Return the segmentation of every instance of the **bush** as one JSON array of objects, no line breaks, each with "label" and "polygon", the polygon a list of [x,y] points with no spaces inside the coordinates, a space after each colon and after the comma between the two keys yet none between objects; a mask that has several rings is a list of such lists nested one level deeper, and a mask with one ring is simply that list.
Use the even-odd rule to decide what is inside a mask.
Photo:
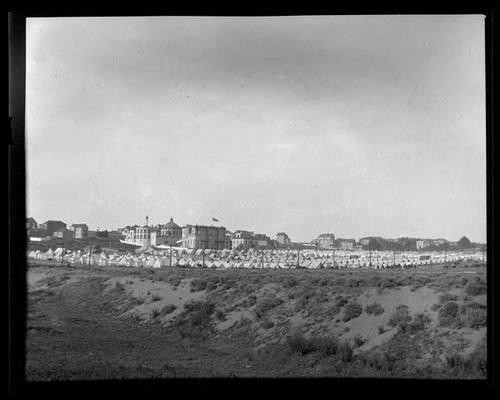
[{"label": "bush", "polygon": [[176,310],[177,307],[175,305],[171,304],[167,305],[162,309],[162,314],[164,314],[166,315],[171,313]]},{"label": "bush", "polygon": [[344,310],[344,314],[342,320],[344,322],[346,322],[352,319],[356,318],[361,315],[363,310],[361,305],[359,303],[352,301],[353,302],[348,302],[345,306]]},{"label": "bush", "polygon": [[445,303],[449,301],[454,301],[458,300],[459,297],[460,296],[449,293],[444,293],[439,296],[439,303]]},{"label": "bush", "polygon": [[378,333],[381,334],[385,333],[386,331],[385,327],[382,325],[378,325]]},{"label": "bush", "polygon": [[273,297],[275,298],[266,298],[258,302],[255,307],[254,312],[257,317],[257,318],[261,318],[266,312],[278,306],[283,303],[283,302],[284,301],[277,297]]},{"label": "bush", "polygon": [[206,290],[208,291],[212,291],[216,289],[217,287],[217,285],[213,282],[208,282],[206,286]]},{"label": "bush", "polygon": [[438,316],[438,324],[441,326],[451,326],[456,324],[459,311],[459,305],[454,301],[449,301],[444,303],[442,307],[440,308]]},{"label": "bush", "polygon": [[363,345],[366,341],[361,335],[358,334],[353,337],[354,348],[355,347],[359,347]]},{"label": "bush", "polygon": [[442,304],[440,303],[436,303],[431,306],[431,311],[438,311],[442,306]]},{"label": "bush", "polygon": [[346,363],[351,361],[353,357],[353,348],[350,344],[346,342],[341,342],[337,350],[341,360]]},{"label": "bush", "polygon": [[208,283],[207,281],[203,279],[196,278],[192,280],[190,286],[190,291],[192,292],[196,292],[200,291],[205,290],[206,287]]},{"label": "bush", "polygon": [[178,276],[170,276],[172,277],[168,278],[168,283],[175,287],[179,286],[182,281],[182,278]]},{"label": "bush", "polygon": [[157,318],[160,314],[160,310],[159,310],[155,308],[155,310],[154,308],[151,312],[151,316],[153,319]]},{"label": "bush", "polygon": [[160,301],[161,300],[161,296],[157,295],[158,294],[153,294],[152,297],[152,302]]},{"label": "bush", "polygon": [[365,311],[366,313],[371,315],[372,314],[376,315],[376,316],[381,314],[385,311],[384,309],[379,303],[375,302],[365,307]]},{"label": "bush", "polygon": [[460,319],[463,324],[467,327],[472,328],[479,328],[487,326],[487,314],[486,305],[476,302],[464,303],[460,308]]},{"label": "bush", "polygon": [[267,319],[266,319],[262,321],[261,326],[265,329],[269,329],[273,327],[274,327],[275,324],[271,321]]},{"label": "bush", "polygon": [[399,329],[405,331],[406,327],[411,320],[411,315],[410,317],[408,309],[409,310],[408,306],[404,305],[401,305],[396,308],[396,310],[391,317],[388,322],[388,325],[392,327],[399,327]]},{"label": "bush", "polygon": [[477,282],[471,282],[466,285],[465,289],[465,293],[471,296],[475,296],[482,295],[487,293],[487,288],[485,283],[480,281],[475,281]]},{"label": "bush", "polygon": [[427,324],[431,322],[431,319],[427,314],[423,313],[417,313],[419,314],[415,314],[412,320],[406,327],[405,333],[406,332],[410,334],[414,334],[420,331],[424,330],[427,325]]},{"label": "bush", "polygon": [[219,321],[225,321],[226,319],[226,317],[223,311],[218,309],[218,310],[215,311],[214,317]]},{"label": "bush", "polygon": [[286,288],[290,288],[299,285],[299,281],[293,277],[288,277],[287,275],[283,281],[283,287]]},{"label": "bush", "polygon": [[320,337],[318,338],[305,338],[300,332],[295,332],[286,338],[286,341],[291,351],[300,353],[304,355],[315,352],[323,356],[332,356],[337,354],[339,347],[339,341],[335,338]]}]

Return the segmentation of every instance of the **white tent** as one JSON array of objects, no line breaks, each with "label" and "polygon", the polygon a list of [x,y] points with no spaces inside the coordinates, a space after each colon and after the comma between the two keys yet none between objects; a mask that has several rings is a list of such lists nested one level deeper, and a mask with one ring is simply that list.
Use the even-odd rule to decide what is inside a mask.
[{"label": "white tent", "polygon": [[44,259],[48,260],[52,260],[54,258],[54,254],[51,248],[49,248],[49,250],[45,253],[45,257]]}]

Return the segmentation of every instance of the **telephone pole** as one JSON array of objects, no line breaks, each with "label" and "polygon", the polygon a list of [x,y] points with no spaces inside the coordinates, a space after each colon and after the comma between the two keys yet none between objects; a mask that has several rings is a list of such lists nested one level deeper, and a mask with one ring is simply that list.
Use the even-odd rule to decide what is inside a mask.
[{"label": "telephone pole", "polygon": [[61,254],[61,268],[63,265],[63,263],[65,251],[66,241],[64,241],[63,250]]},{"label": "telephone pole", "polygon": [[92,253],[92,238],[90,238],[89,254],[89,268],[91,267]]},{"label": "telephone pole", "polygon": [[297,255],[297,261],[296,268],[299,268],[299,262],[300,254],[300,250],[299,248]]}]

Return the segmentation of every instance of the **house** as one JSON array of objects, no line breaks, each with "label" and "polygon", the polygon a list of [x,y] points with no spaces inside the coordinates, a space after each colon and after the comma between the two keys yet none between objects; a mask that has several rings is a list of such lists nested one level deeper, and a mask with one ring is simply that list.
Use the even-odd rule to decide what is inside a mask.
[{"label": "house", "polygon": [[331,249],[336,246],[335,245],[335,238],[334,234],[328,233],[324,234],[320,234],[317,239],[314,240],[314,243],[321,249]]},{"label": "house", "polygon": [[231,247],[234,249],[241,248],[245,250],[249,250],[251,248],[255,248],[259,246],[259,240],[255,236],[253,232],[241,230],[238,230],[231,234]]},{"label": "house", "polygon": [[29,230],[34,229],[38,229],[38,225],[35,219],[31,217],[28,217],[26,221],[26,229]]},{"label": "house", "polygon": [[423,248],[427,247],[432,243],[430,242],[432,241],[428,240],[421,239],[416,241],[416,249],[419,250]]},{"label": "house", "polygon": [[150,240],[152,246],[164,245],[177,246],[179,241],[182,239],[182,229],[179,225],[174,222],[172,216],[169,222],[163,225],[157,225],[154,230],[151,231],[151,235]]},{"label": "house", "polygon": [[88,237],[89,230],[87,225],[83,223],[84,224],[74,224],[70,227],[73,232],[75,240],[76,239],[83,239]]},{"label": "house", "polygon": [[286,233],[282,232],[278,232],[276,236],[276,241],[280,244],[284,244],[286,245],[291,244],[291,240],[289,236]]},{"label": "house", "polygon": [[356,244],[356,240],[354,239],[338,239],[338,243],[339,243],[341,249],[350,250],[354,249],[354,248]]},{"label": "house", "polygon": [[264,234],[255,234],[255,238],[257,241],[257,246],[260,247],[269,247],[273,245],[273,243],[272,239]]},{"label": "house", "polygon": [[61,221],[49,220],[40,225],[40,226],[45,232],[46,230],[46,236],[52,236],[54,232],[60,229],[66,229],[67,225],[63,222]]},{"label": "house", "polygon": [[231,239],[226,234],[226,227],[220,227],[196,225],[187,225],[182,228],[182,247],[194,249],[220,249],[231,248]]},{"label": "house", "polygon": [[74,231],[63,228],[59,229],[54,232],[53,233],[53,237],[65,239],[72,239],[73,237],[73,232]]}]

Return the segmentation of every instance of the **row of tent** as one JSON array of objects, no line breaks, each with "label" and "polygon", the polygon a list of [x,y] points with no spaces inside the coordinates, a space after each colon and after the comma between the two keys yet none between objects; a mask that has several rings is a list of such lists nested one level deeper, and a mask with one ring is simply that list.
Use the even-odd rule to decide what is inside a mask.
[{"label": "row of tent", "polygon": [[414,254],[410,255],[406,254],[390,255],[385,254],[359,255],[339,256],[327,258],[301,257],[280,257],[280,254],[263,256],[248,254],[244,257],[235,255],[224,258],[216,258],[214,254],[203,259],[193,254],[189,255],[181,253],[177,253],[171,257],[161,253],[151,254],[145,253],[120,255],[116,253],[108,255],[104,252],[97,254],[92,254],[91,259],[88,253],[64,251],[61,247],[54,251],[50,248],[46,253],[39,250],[29,252],[27,257],[38,260],[48,260],[63,261],[73,264],[114,265],[130,267],[145,267],[160,268],[166,266],[222,268],[291,268],[298,267],[311,269],[322,268],[381,268],[426,265],[443,263],[447,261],[452,262],[463,260],[481,260],[483,255],[479,253],[464,255],[450,255],[432,254],[422,255]]}]

